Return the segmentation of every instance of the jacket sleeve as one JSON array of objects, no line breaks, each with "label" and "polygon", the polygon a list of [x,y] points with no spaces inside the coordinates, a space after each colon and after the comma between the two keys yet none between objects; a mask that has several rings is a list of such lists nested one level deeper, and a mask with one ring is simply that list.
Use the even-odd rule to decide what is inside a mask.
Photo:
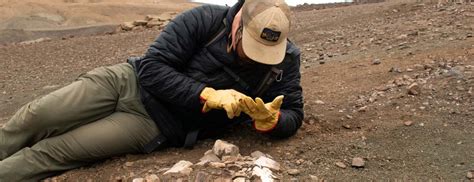
[{"label": "jacket sleeve", "polygon": [[269,132],[270,136],[278,138],[286,138],[294,135],[301,126],[304,117],[303,104],[302,88],[300,84],[300,80],[301,76],[300,71],[300,58],[299,53],[293,58],[289,64],[288,69],[285,69],[283,74],[285,74],[281,82],[277,83],[275,87],[271,88],[268,100],[271,101],[276,97],[280,95],[285,95],[280,111],[280,117],[277,126],[273,130]]},{"label": "jacket sleeve", "polygon": [[189,77],[183,73],[188,63],[194,54],[201,48],[202,44],[212,36],[210,31],[221,25],[221,22],[213,22],[217,18],[212,18],[214,11],[210,6],[201,6],[182,13],[170,22],[148,49],[142,60],[136,64],[137,73],[140,86],[156,98],[168,102],[187,108],[193,108],[200,107],[199,96],[205,85]]}]

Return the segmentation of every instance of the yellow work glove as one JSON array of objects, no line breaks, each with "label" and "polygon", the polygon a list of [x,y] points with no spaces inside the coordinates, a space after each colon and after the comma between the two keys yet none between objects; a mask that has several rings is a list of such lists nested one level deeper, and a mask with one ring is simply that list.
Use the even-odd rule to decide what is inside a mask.
[{"label": "yellow work glove", "polygon": [[255,129],[261,132],[266,132],[270,131],[276,127],[279,117],[281,104],[282,106],[284,96],[282,95],[275,98],[272,102],[265,104],[262,99],[257,97],[254,102],[252,98],[245,96],[240,100],[240,104],[243,112],[250,116],[253,120]]},{"label": "yellow work glove", "polygon": [[209,112],[212,109],[222,109],[226,111],[229,119],[240,116],[241,110],[239,106],[239,100],[246,95],[232,89],[224,90],[216,90],[212,88],[208,87],[206,87],[201,93],[200,95],[201,99],[204,103],[202,110],[203,113]]}]

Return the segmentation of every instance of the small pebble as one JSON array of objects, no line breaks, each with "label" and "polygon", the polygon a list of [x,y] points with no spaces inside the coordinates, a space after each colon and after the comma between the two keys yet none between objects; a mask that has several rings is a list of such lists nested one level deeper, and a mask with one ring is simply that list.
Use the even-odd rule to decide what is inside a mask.
[{"label": "small pebble", "polygon": [[363,158],[357,157],[355,158],[353,158],[352,163],[352,167],[359,168],[363,168],[365,166],[365,162]]},{"label": "small pebble", "polygon": [[294,175],[293,176],[300,174],[300,171],[297,169],[290,169],[286,172],[290,175]]},{"label": "small pebble", "polygon": [[347,167],[343,162],[336,162],[335,164],[336,166],[341,168],[344,169]]},{"label": "small pebble", "polygon": [[411,126],[413,123],[413,121],[412,121],[408,120],[410,121],[405,121],[404,124],[406,126]]},{"label": "small pebble", "polygon": [[127,162],[126,161],[125,166],[129,167],[133,166],[134,163],[132,162]]},{"label": "small pebble", "polygon": [[473,171],[469,171],[469,173],[468,171],[466,177],[469,179],[474,179],[474,172]]},{"label": "small pebble", "polygon": [[382,63],[381,62],[380,59],[377,59],[373,60],[372,64],[374,65],[378,65]]}]

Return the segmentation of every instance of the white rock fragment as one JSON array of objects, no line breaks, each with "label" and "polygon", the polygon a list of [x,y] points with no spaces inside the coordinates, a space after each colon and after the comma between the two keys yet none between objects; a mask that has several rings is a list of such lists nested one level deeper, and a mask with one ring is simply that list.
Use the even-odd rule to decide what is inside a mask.
[{"label": "white rock fragment", "polygon": [[239,148],[236,146],[225,141],[219,140],[217,140],[214,145],[213,150],[214,154],[218,156],[218,157],[227,156],[238,156],[239,154]]},{"label": "white rock fragment", "polygon": [[271,170],[267,168],[263,167],[263,168],[256,166],[253,168],[252,175],[253,176],[257,176],[259,177],[261,181],[266,182],[273,182],[274,180],[274,176]]},{"label": "white rock fragment", "polygon": [[316,100],[315,103],[320,105],[324,105],[326,103],[320,100]]},{"label": "white rock fragment", "polygon": [[145,179],[143,178],[136,178],[131,181],[133,182],[145,182]]},{"label": "white rock fragment", "polygon": [[182,160],[177,163],[170,169],[164,173],[164,175],[168,174],[177,173],[185,175],[189,175],[192,171],[192,170],[191,166],[194,164],[188,161],[186,161]]},{"label": "white rock fragment", "polygon": [[281,168],[279,163],[271,159],[264,156],[262,156],[258,158],[254,163],[256,166],[265,167],[266,167],[273,170],[280,171]]}]

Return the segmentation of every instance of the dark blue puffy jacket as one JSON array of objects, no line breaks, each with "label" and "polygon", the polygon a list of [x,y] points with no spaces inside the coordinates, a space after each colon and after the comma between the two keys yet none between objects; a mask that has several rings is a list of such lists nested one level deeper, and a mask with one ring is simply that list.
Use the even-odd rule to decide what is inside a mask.
[{"label": "dark blue puffy jacket", "polygon": [[[204,87],[211,87],[215,89],[234,89],[252,97],[251,91],[255,90],[268,72],[271,66],[255,63],[251,64],[240,61],[234,52],[227,53],[228,36],[234,16],[242,5],[242,1],[231,7],[227,7],[211,5],[204,5],[187,11],[179,15],[168,24],[148,50],[142,59],[133,63],[138,78],[144,104],[147,111],[165,136],[170,140],[173,146],[183,145],[185,134],[197,128],[204,130],[211,128],[213,130],[220,129],[233,124],[248,121],[249,117],[245,115],[232,120],[228,119],[224,110],[213,110],[207,113],[200,113],[203,105],[200,101],[200,94]],[[278,124],[269,134],[274,137],[283,138],[294,135],[303,122],[303,106],[302,89],[300,85],[300,51],[293,43],[288,43],[286,56],[283,62],[275,67],[283,71],[281,81],[272,84],[261,97],[266,102],[270,102],[279,95],[285,95]],[[231,76],[223,70],[224,65],[230,69],[249,85],[250,89],[246,90]],[[210,45],[204,46],[222,30],[226,33],[221,36]]]}]

